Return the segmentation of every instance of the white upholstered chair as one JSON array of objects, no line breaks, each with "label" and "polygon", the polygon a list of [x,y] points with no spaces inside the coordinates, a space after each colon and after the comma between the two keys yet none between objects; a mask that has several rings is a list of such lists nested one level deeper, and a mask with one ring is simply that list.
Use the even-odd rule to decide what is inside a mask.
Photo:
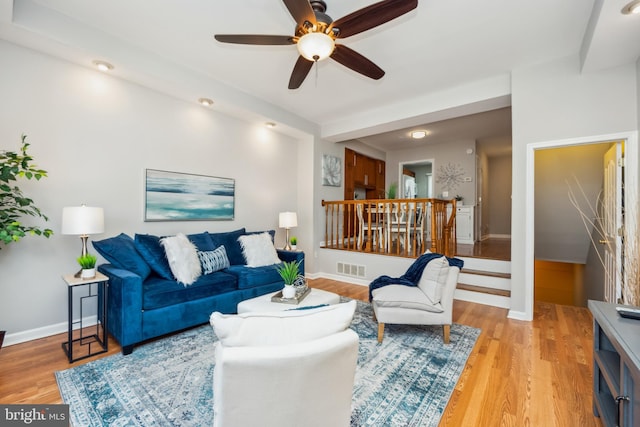
[{"label": "white upholstered chair", "polygon": [[211,323],[220,340],[216,343],[214,377],[214,426],[225,427],[350,426],[352,395],[358,351],[358,336],[350,327],[356,305],[354,301],[314,309],[232,315],[212,314]]},{"label": "white upholstered chair", "polygon": [[378,323],[378,342],[382,342],[384,334],[384,324],[439,325],[443,325],[443,342],[449,343],[450,328],[452,323],[452,314],[453,298],[457,283],[460,269],[455,266],[450,266],[446,258],[442,257],[431,261],[427,264],[417,286],[410,286],[395,284],[390,284],[372,291],[372,302],[375,318]]}]

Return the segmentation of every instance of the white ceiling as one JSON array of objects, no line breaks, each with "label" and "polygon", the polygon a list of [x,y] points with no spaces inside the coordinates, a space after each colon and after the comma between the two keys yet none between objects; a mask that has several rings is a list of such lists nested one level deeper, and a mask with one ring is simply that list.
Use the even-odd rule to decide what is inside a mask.
[{"label": "white ceiling", "polygon": [[[341,42],[367,57],[387,72],[379,81],[369,80],[331,60],[321,61],[298,90],[287,90],[290,73],[297,58],[296,46],[247,46],[218,43],[213,38],[213,34],[293,34],[295,24],[281,0],[14,0],[0,0],[0,38],[57,56],[88,67],[93,59],[103,59],[115,64],[113,74],[186,100],[194,100],[201,96],[214,99],[216,110],[234,112],[234,102],[274,105],[321,128],[332,122],[426,94],[509,73],[516,68],[580,53],[585,72],[635,62],[640,55],[640,16],[625,16],[620,13],[626,0],[541,0],[525,2],[510,0],[420,0],[417,8],[404,16]],[[375,2],[370,0],[327,0],[327,14],[336,19]],[[359,139],[386,150],[405,144],[396,134],[388,134],[384,142],[379,136]],[[498,135],[478,127],[476,139],[503,139],[507,124],[500,123]],[[443,135],[460,127],[441,124],[434,129]]]}]

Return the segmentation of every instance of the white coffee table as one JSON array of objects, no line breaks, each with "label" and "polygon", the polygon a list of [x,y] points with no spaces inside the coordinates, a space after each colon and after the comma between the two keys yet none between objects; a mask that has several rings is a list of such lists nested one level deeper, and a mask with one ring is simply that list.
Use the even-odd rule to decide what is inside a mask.
[{"label": "white coffee table", "polygon": [[327,304],[335,304],[340,302],[340,296],[330,292],[319,289],[311,288],[310,293],[298,304],[293,304],[274,302],[270,301],[272,296],[280,291],[274,292],[240,302],[237,307],[238,314],[250,312],[284,311],[285,310]]}]

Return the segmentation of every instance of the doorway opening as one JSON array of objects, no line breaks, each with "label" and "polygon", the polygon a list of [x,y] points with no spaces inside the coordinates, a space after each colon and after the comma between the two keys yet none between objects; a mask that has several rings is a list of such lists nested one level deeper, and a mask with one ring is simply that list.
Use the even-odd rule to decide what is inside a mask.
[{"label": "doorway opening", "polygon": [[[553,148],[577,146],[587,146],[592,144],[607,143],[618,141],[624,142],[625,152],[625,168],[621,171],[625,185],[624,190],[625,196],[624,203],[628,206],[637,206],[638,153],[636,133],[621,133],[594,137],[588,137],[528,144],[527,149],[526,197],[525,206],[529,206],[525,211],[525,230],[524,289],[523,312],[516,311],[512,308],[508,317],[530,320],[533,318],[535,268],[534,264],[538,253],[538,233],[540,226],[537,216],[539,212],[536,200],[538,191],[536,187],[537,179],[544,174],[538,174],[536,164],[538,151]],[[622,223],[627,230],[631,228],[636,229],[634,221],[627,216]],[[584,274],[585,278],[593,275],[585,270]],[[622,178],[617,188],[622,192]],[[601,287],[603,282],[602,275],[599,279]],[[626,261],[622,260],[622,265],[626,265]],[[602,167],[597,168],[602,172]],[[558,187],[564,183],[558,183]],[[560,218],[560,214],[555,215]]]}]

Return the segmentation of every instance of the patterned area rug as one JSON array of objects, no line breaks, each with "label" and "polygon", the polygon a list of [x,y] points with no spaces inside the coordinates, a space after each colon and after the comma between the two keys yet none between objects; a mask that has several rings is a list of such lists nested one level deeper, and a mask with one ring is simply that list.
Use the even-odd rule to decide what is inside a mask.
[{"label": "patterned area rug", "polygon": [[[196,426],[213,425],[212,384],[214,364],[213,344],[216,339],[211,327],[207,325],[137,347],[130,356],[115,355],[66,370],[55,373],[63,400],[70,405],[72,426]],[[373,322],[371,305],[359,301],[352,327],[360,337],[358,362],[353,395],[351,426],[437,426],[453,390],[480,333],[479,329],[457,324],[452,325],[449,346],[442,343],[442,327],[386,325],[383,345],[376,344],[377,324]]]}]

